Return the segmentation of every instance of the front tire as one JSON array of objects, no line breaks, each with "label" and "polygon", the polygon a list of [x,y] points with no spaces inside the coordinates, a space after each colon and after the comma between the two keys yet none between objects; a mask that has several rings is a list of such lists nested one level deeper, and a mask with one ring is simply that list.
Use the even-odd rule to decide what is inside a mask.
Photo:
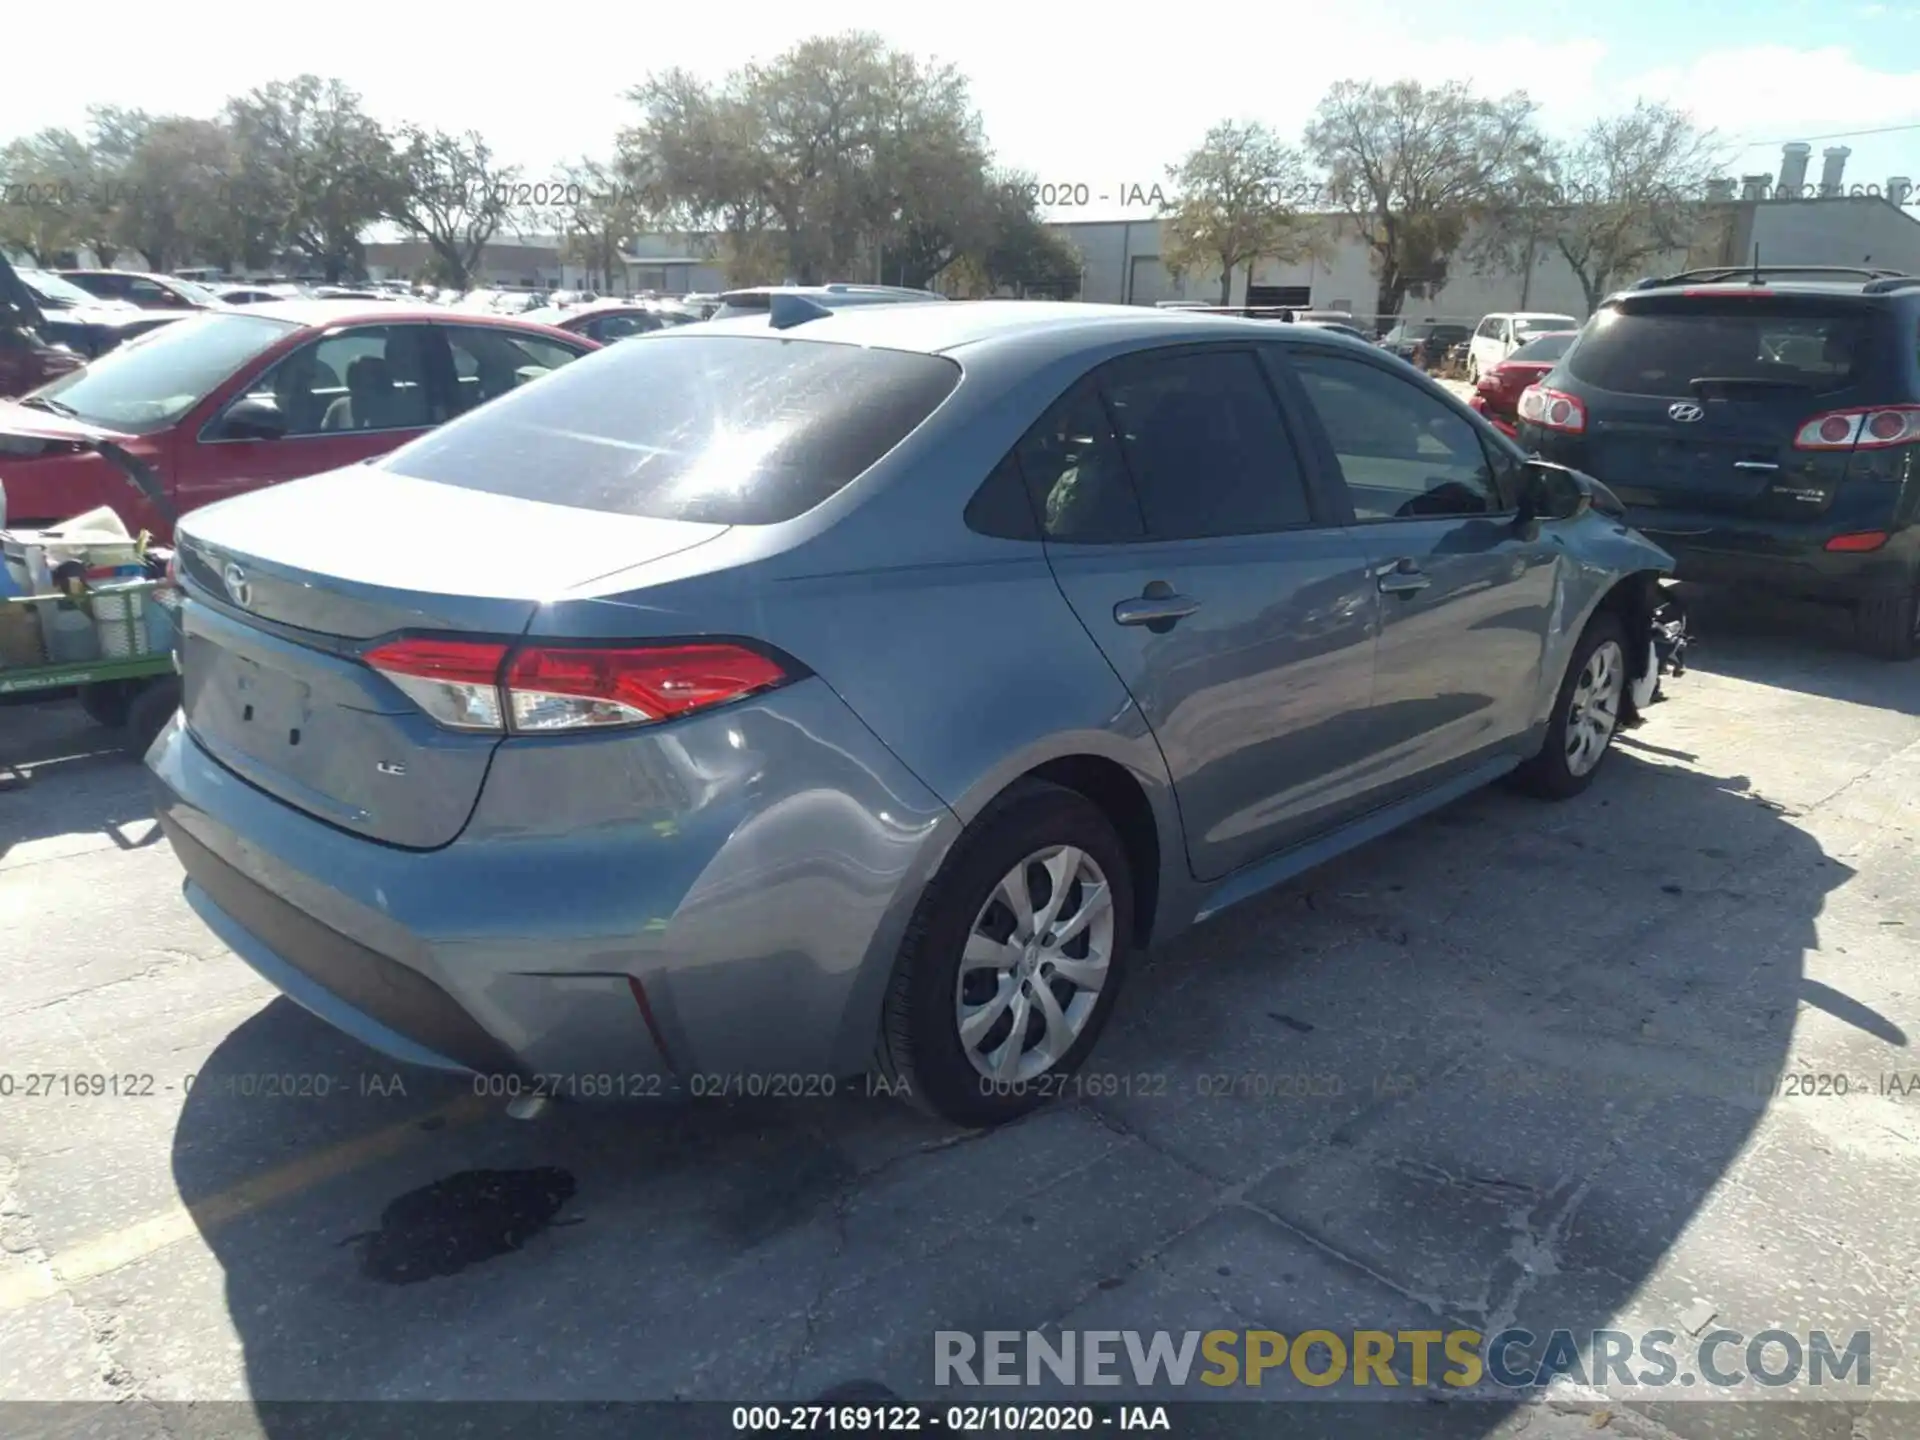
[{"label": "front tire", "polygon": [[1874,655],[1892,661],[1908,661],[1920,656],[1920,589],[1910,589],[1904,593],[1872,596],[1859,602],[1855,614],[1856,632],[1864,646]]},{"label": "front tire", "polygon": [[1524,791],[1545,799],[1568,799],[1589,787],[1609,752],[1628,701],[1627,647],[1624,628],[1618,616],[1604,610],[1593,616],[1575,647],[1549,719],[1546,741],[1540,752],[1516,771],[1515,781]]},{"label": "front tire", "polygon": [[977,1128],[1006,1123],[1060,1093],[1093,1048],[1113,1008],[1131,948],[1134,885],[1124,847],[1104,813],[1083,795],[1051,784],[1023,781],[989,807],[963,834],[922,897],[901,948],[884,1007],[878,1064],[891,1087],[918,1107],[958,1125]]}]

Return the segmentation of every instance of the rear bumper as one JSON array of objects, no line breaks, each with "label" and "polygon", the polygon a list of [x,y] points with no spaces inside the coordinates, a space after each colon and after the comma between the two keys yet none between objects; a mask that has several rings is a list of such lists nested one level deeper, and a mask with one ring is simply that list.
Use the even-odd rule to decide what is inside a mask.
[{"label": "rear bumper", "polygon": [[[641,738],[527,746],[534,773],[490,783],[463,837],[438,851],[402,851],[339,830],[256,789],[214,761],[176,718],[149,753],[161,823],[186,871],[186,899],[230,949],[291,998],[341,1030],[402,1061],[446,1069],[541,1076],[559,1094],[669,1093],[695,1076],[841,1077],[864,1070],[874,1043],[882,993],[914,902],[959,822],[882,747],[821,681],[812,681]],[[596,771],[602,807],[566,820],[566,769]],[[668,825],[650,805],[664,785],[688,807]],[[664,756],[677,756],[682,773],[634,782]],[[545,806],[544,824],[506,810],[518,800]],[[639,1076],[666,1077],[659,1091],[635,1086]],[[735,762],[723,771],[715,746]]]},{"label": "rear bumper", "polygon": [[1920,532],[1910,527],[1895,531],[1880,549],[1867,552],[1828,551],[1823,546],[1836,535],[1854,532],[1853,526],[1793,524],[1742,519],[1734,521],[1723,515],[1634,508],[1627,520],[1676,557],[1676,578],[1703,583],[1763,587],[1799,598],[1845,601],[1913,588],[1920,580]]}]

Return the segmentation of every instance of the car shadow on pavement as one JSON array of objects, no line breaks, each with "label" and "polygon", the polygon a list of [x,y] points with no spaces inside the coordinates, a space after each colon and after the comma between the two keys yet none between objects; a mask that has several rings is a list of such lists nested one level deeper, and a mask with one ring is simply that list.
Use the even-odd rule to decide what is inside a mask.
[{"label": "car shadow on pavement", "polygon": [[1850,611],[1840,607],[1790,600],[1755,591],[1695,585],[1682,586],[1694,646],[1688,654],[1691,668],[1774,687],[1894,711],[1904,715],[1920,714],[1920,662],[1890,662],[1865,653],[1857,640]]},{"label": "car shadow on pavement", "polygon": [[119,733],[92,723],[74,702],[0,706],[0,860],[24,855],[39,841],[59,840],[62,852],[91,847],[86,837],[98,834],[120,849],[144,848],[161,840],[143,768],[122,752]]},{"label": "car shadow on pavement", "polygon": [[[1056,1103],[994,1134],[958,1133],[849,1081],[830,1099],[556,1108],[538,1122],[510,1122],[466,1080],[397,1069],[280,1000],[239,1026],[202,1065],[174,1132],[173,1177],[221,1271],[223,1310],[245,1352],[246,1390],[256,1401],[466,1399],[783,1401],[865,1380],[918,1400],[1086,1400],[1089,1392],[933,1390],[935,1330],[1501,1329],[1673,1328],[1701,1293],[1734,1325],[1796,1324],[1751,1290],[1824,1260],[1799,1232],[1768,1234],[1775,1274],[1755,1274],[1735,1253],[1780,1200],[1726,1180],[1755,1138],[1805,1004],[1855,1029],[1866,1047],[1904,1048],[1905,1032],[1861,999],[1803,973],[1824,904],[1854,872],[1737,777],[1717,777],[1627,752],[1584,797],[1553,807],[1490,789],[1223,916],[1139,966],[1089,1071]],[[1364,1434],[1486,1434],[1504,1412],[1418,1403],[1369,1408]],[[1097,1399],[1325,1400],[1344,1393],[1270,1380],[1265,1391],[1120,1385]],[[1246,1415],[1259,1434],[1362,1433],[1305,1403]],[[266,1099],[257,1076],[327,1074],[332,1099]],[[304,1433],[292,1411],[264,1410],[269,1434]]]}]

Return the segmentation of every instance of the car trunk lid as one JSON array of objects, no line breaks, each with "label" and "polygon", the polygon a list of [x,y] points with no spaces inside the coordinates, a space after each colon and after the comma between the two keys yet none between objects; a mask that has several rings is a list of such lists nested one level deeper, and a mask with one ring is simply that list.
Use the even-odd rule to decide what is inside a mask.
[{"label": "car trunk lid", "polygon": [[182,621],[183,710],[189,731],[210,754],[248,782],[307,813],[369,838],[414,849],[436,848],[456,838],[477,799],[500,734],[443,729],[362,658],[380,640],[407,633],[518,638],[545,603],[601,576],[679,553],[724,533],[725,526],[603,513],[462,489],[356,465],[237,498],[194,512],[181,525],[179,555],[191,599]]}]

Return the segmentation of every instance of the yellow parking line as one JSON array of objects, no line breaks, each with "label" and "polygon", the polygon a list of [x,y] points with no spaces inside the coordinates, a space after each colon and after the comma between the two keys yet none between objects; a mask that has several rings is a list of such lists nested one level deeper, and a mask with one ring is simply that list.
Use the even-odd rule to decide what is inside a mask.
[{"label": "yellow parking line", "polygon": [[423,1120],[439,1116],[449,1126],[472,1123],[495,1111],[498,1105],[475,1096],[462,1096],[453,1102],[421,1116],[296,1159],[190,1205],[178,1204],[153,1217],[82,1243],[28,1269],[0,1277],[0,1312],[15,1310],[58,1294],[64,1288],[110,1273],[197,1234],[205,1234],[236,1219],[407,1149],[428,1132],[421,1130]]}]

